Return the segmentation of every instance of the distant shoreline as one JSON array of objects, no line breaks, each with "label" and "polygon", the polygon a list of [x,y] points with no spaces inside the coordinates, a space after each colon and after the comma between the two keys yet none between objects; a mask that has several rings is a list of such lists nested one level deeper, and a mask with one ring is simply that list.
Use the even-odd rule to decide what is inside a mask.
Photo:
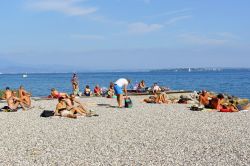
[{"label": "distant shoreline", "polygon": [[250,71],[250,68],[230,68],[212,67],[198,68],[194,68],[190,67],[190,68],[185,67],[183,68],[174,68],[158,69],[132,70],[105,70],[87,71],[75,71],[57,72],[0,72],[0,75],[7,75],[14,74],[12,75],[25,74],[62,74],[83,73],[83,74],[86,73],[138,73],[157,72],[196,72],[209,72],[216,71],[214,72],[223,71]]}]

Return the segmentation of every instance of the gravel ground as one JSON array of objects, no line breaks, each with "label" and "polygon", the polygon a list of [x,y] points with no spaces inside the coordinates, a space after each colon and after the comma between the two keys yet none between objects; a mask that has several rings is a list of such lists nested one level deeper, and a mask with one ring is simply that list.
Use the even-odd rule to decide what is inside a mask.
[{"label": "gravel ground", "polygon": [[[53,110],[56,104],[56,100],[44,101],[33,101],[35,108],[26,112],[6,113],[0,113],[0,123],[1,127],[0,142],[0,165],[95,165],[206,165],[250,165],[250,112],[240,113],[198,112],[189,111],[186,105],[179,105],[175,104],[167,105],[152,104],[140,103],[145,96],[141,97],[132,97],[134,105],[132,109],[119,109],[107,106],[106,104],[116,105],[115,99],[95,98],[85,98],[81,99],[82,102],[87,103],[90,108],[100,115],[99,117],[82,117],[77,119],[57,118],[40,118],[40,114],[44,109]],[[0,107],[5,106],[1,102]]]}]

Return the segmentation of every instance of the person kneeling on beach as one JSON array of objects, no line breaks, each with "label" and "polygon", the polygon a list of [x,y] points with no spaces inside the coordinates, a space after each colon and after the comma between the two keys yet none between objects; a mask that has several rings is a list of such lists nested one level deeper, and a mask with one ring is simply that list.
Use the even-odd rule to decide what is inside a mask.
[{"label": "person kneeling on beach", "polygon": [[117,97],[118,107],[121,108],[124,106],[122,104],[123,100],[123,90],[124,92],[126,97],[124,98],[128,98],[127,91],[127,87],[131,81],[129,79],[121,78],[119,79],[114,83],[114,87],[115,93]]},{"label": "person kneeling on beach", "polygon": [[67,106],[65,101],[63,97],[60,97],[58,100],[58,104],[56,105],[56,109],[54,115],[54,116],[58,116],[72,118],[77,118],[77,115],[75,115],[76,110],[75,109],[67,110]]}]

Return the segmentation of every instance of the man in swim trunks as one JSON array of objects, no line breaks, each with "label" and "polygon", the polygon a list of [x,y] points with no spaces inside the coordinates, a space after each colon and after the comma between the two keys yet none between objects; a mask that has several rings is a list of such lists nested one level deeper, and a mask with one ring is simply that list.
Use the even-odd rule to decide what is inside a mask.
[{"label": "man in swim trunks", "polygon": [[19,91],[19,95],[20,99],[23,103],[24,104],[26,105],[24,106],[30,107],[31,105],[31,100],[30,96],[31,98],[31,93],[29,93],[25,90],[23,86],[20,86]]},{"label": "man in swim trunks", "polygon": [[131,81],[129,79],[121,78],[119,79],[114,83],[114,87],[115,93],[117,97],[118,107],[120,108],[124,107],[122,106],[123,96],[123,90],[127,99],[128,98],[127,91],[127,87]]},{"label": "man in swim trunks", "polygon": [[210,95],[207,91],[203,90],[202,90],[201,94],[199,96],[199,103],[205,106],[205,107],[209,107],[209,97],[210,99],[214,97],[215,96]]}]

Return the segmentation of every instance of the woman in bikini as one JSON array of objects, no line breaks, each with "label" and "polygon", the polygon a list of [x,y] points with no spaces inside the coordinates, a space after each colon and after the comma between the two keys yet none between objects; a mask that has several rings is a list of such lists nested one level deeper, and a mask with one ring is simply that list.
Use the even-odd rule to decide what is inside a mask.
[{"label": "woman in bikini", "polygon": [[77,118],[77,115],[75,115],[75,111],[74,109],[68,110],[67,111],[67,106],[65,101],[63,97],[60,97],[58,100],[58,105],[57,103],[56,108],[54,116],[58,116],[72,118]]}]

